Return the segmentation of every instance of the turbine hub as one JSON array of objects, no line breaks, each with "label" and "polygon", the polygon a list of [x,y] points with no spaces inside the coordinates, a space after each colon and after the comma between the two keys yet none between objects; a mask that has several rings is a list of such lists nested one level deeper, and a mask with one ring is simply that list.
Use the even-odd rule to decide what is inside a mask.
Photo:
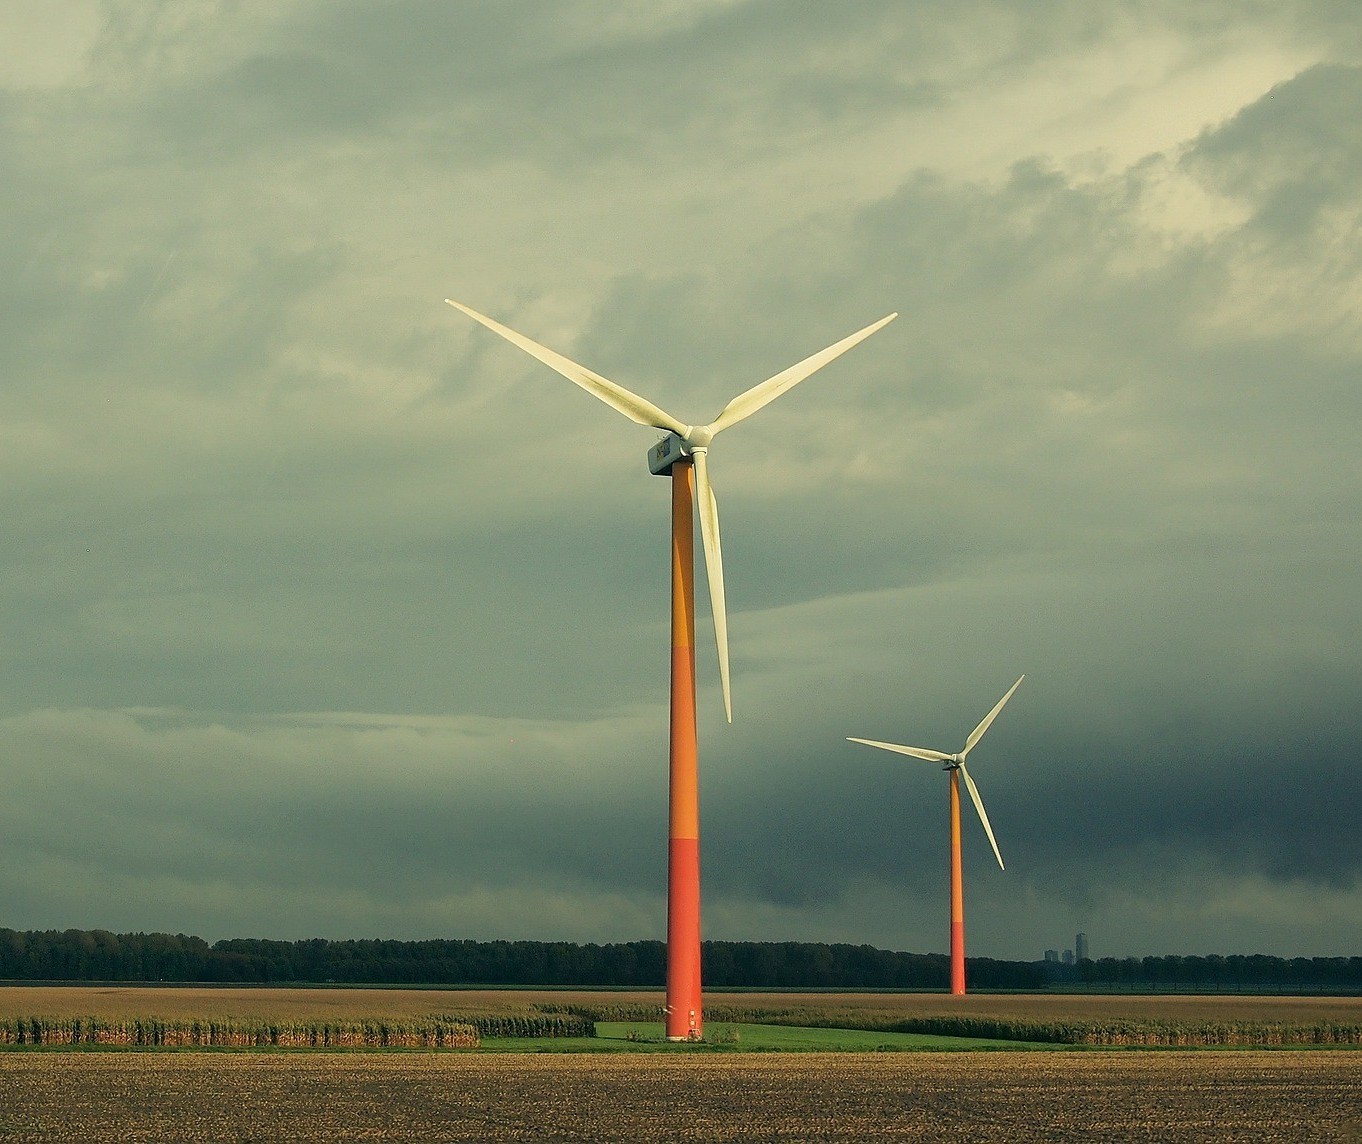
[{"label": "turbine hub", "polygon": [[712,441],[714,435],[709,425],[689,426],[683,439],[688,449],[707,448]]}]

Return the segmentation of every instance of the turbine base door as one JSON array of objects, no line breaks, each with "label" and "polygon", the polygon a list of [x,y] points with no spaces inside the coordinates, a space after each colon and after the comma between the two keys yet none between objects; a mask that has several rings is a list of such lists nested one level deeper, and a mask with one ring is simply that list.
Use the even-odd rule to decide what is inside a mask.
[{"label": "turbine base door", "polygon": [[687,456],[684,443],[680,437],[670,432],[668,435],[659,441],[648,451],[647,458],[649,470],[653,475],[669,476],[675,463]]}]

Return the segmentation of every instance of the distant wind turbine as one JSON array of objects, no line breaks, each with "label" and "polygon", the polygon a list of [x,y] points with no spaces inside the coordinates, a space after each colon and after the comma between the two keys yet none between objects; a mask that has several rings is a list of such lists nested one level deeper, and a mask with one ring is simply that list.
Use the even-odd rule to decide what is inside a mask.
[{"label": "distant wind turbine", "polygon": [[667,432],[647,453],[650,472],[672,478],[672,639],[669,801],[668,950],[666,1023],[669,1040],[698,1040],[702,1034],[700,967],[700,916],[694,642],[694,516],[698,507],[725,713],[731,723],[731,706],[727,622],[717,506],[708,472],[708,451],[716,435],[739,423],[888,323],[896,314],[889,315],[738,395],[708,424],[690,425],[619,385],[456,301],[447,302],[637,423]]},{"label": "distant wind turbine", "polygon": [[1022,675],[969,735],[961,752],[949,754],[934,750],[851,737],[850,741],[933,762],[940,762],[950,775],[950,957],[952,994],[963,995],[965,991],[963,888],[961,846],[959,780],[962,776],[1000,867],[1005,867],[979,792],[966,767],[966,757],[977,744],[1025,677]]}]

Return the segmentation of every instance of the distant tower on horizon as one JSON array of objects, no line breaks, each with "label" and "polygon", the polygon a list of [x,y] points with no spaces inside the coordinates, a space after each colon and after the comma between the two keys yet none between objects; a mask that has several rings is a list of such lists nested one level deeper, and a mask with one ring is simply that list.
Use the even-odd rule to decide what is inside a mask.
[{"label": "distant tower on horizon", "polygon": [[1072,950],[1067,949],[1063,951],[1062,959],[1062,963],[1066,965],[1075,965],[1075,958]]},{"label": "distant tower on horizon", "polygon": [[1057,963],[1059,960],[1059,954],[1057,950],[1053,949],[1048,949],[1044,951],[1044,960],[1047,962]]},{"label": "distant tower on horizon", "polygon": [[1089,946],[1088,939],[1086,933],[1080,932],[1076,934],[1075,940],[1074,953],[1075,961],[1079,962],[1090,959]]}]

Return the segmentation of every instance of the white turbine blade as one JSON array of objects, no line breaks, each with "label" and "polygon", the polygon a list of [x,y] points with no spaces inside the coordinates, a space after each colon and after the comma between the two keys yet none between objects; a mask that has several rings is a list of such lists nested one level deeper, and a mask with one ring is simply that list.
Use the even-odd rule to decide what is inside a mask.
[{"label": "white turbine blade", "polygon": [[717,505],[708,473],[706,449],[695,449],[693,453],[696,496],[719,662],[720,679],[727,721],[732,723],[726,609]]},{"label": "white turbine blade", "polygon": [[961,753],[966,755],[981,738],[1025,677],[1022,675],[1014,684],[969,736]]},{"label": "white turbine blade", "polygon": [[523,350],[637,423],[673,432],[684,437],[689,428],[651,402],[490,318],[456,301],[445,299],[448,303]]},{"label": "white turbine blade", "polygon": [[749,389],[728,403],[708,428],[715,434],[743,420],[881,328],[898,315],[893,313]]},{"label": "white turbine blade", "polygon": [[955,759],[952,755],[933,750],[889,743],[853,737],[848,737],[848,741],[859,743],[928,761],[937,762],[947,762]]},{"label": "white turbine blade", "polygon": [[959,769],[988,837],[1000,867],[1005,869],[994,835],[981,798],[978,791],[963,762]]}]

